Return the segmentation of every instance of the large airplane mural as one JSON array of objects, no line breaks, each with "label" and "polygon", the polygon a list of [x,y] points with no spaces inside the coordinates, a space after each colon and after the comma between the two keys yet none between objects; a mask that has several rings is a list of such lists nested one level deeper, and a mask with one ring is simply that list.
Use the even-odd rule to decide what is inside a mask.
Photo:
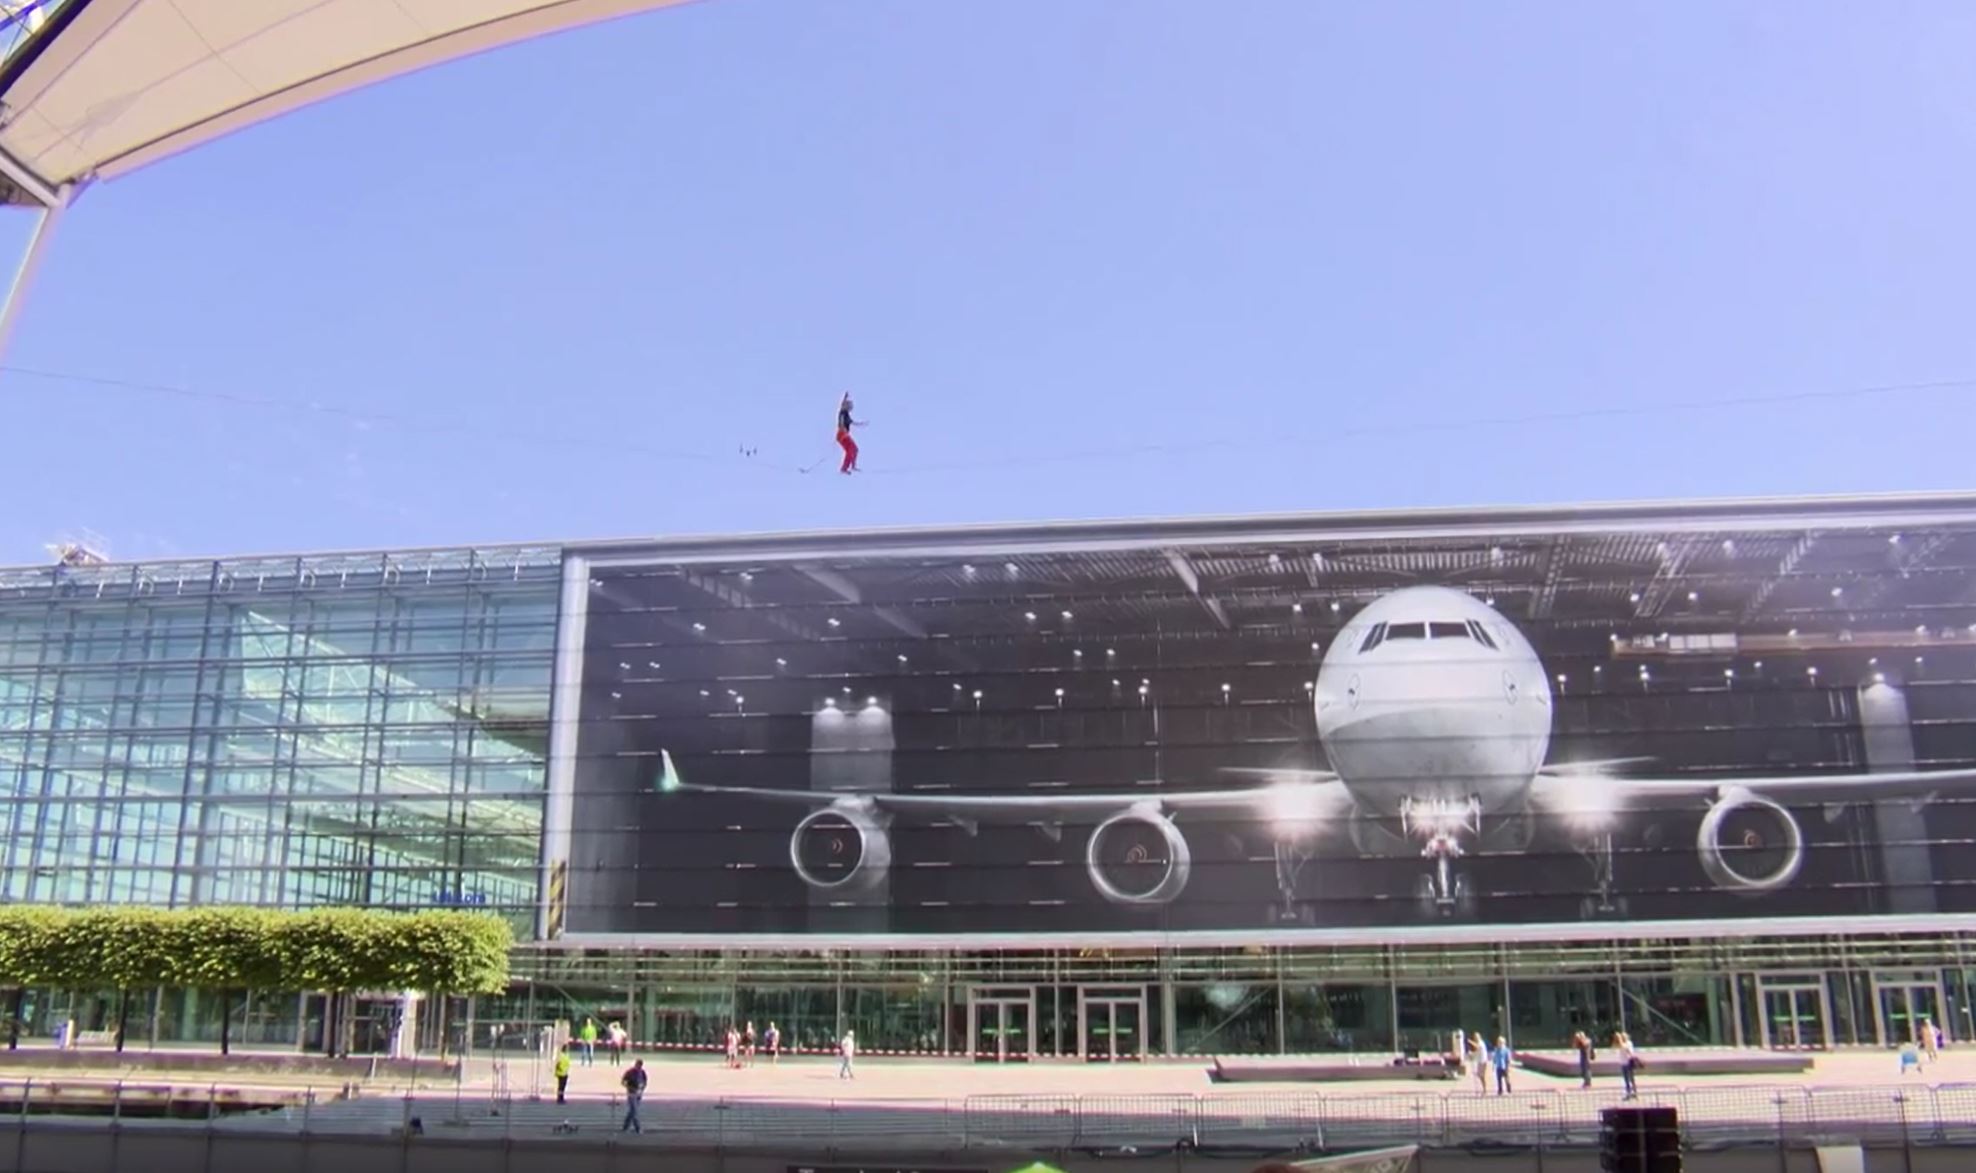
[{"label": "large airplane mural", "polygon": [[1036,795],[869,794],[700,785],[683,780],[668,753],[661,753],[660,791],[713,793],[812,807],[793,829],[789,857],[798,876],[813,888],[850,895],[878,888],[891,862],[890,826],[899,818],[952,823],[973,834],[981,823],[1031,825],[1059,840],[1066,826],[1088,827],[1083,850],[1090,883],[1113,904],[1153,907],[1171,903],[1187,888],[1193,861],[1183,826],[1191,819],[1216,814],[1250,818],[1274,839],[1281,919],[1297,921],[1296,876],[1327,835],[1345,834],[1361,855],[1415,855],[1425,862],[1414,893],[1424,914],[1442,917],[1472,914],[1475,896],[1460,860],[1476,851],[1515,851],[1529,845],[1537,818],[1559,819],[1591,863],[1594,880],[1580,910],[1587,917],[1626,915],[1614,888],[1613,821],[1619,812],[1639,806],[1701,805],[1696,847],[1706,876],[1720,889],[1748,896],[1791,884],[1804,862],[1806,838],[1782,800],[1813,792],[1833,801],[1915,796],[1976,782],[1976,769],[1712,778],[1648,777],[1615,772],[1646,759],[1547,764],[1554,710],[1549,678],[1531,642],[1496,610],[1454,589],[1420,585],[1382,595],[1346,624],[1323,659],[1313,689],[1316,722],[1329,770],[1228,770],[1247,784],[1218,789]]}]

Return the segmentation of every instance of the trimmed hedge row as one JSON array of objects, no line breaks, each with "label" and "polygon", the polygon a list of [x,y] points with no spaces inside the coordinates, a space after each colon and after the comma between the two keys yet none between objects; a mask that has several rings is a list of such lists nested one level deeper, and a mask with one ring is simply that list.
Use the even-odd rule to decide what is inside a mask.
[{"label": "trimmed hedge row", "polygon": [[[227,1000],[246,989],[340,993],[368,990],[417,991],[432,994],[495,993],[507,989],[512,932],[505,921],[489,915],[447,910],[406,914],[343,908],[289,912],[250,908],[213,907],[173,910],[128,906],[74,909],[49,906],[0,905],[0,988],[14,988],[13,1031],[17,1033],[21,995],[26,987],[143,989],[167,986],[214,991],[222,994],[222,1052],[229,1050]],[[120,1011],[117,1046],[124,1044]]]}]

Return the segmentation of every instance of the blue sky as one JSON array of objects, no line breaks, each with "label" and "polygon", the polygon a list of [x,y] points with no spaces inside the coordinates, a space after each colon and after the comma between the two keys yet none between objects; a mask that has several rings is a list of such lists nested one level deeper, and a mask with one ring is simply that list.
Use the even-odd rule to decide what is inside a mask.
[{"label": "blue sky", "polygon": [[[323,104],[89,191],[61,227],[0,375],[9,462],[0,561],[40,561],[43,541],[89,528],[125,557],[869,524],[1962,487],[1976,386],[1976,74],[1966,68],[1976,9],[1962,4],[1319,4],[1298,0],[702,1],[461,61]],[[870,421],[863,478],[786,471],[826,454],[835,396],[848,387]],[[0,239],[17,249],[28,221],[14,214]],[[116,383],[187,387],[190,399]]]}]

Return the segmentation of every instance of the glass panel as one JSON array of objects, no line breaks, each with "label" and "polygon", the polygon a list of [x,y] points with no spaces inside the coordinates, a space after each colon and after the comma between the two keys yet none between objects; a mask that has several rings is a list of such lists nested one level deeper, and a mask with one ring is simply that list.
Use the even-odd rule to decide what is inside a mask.
[{"label": "glass panel", "polygon": [[1078,988],[1074,986],[1047,986],[1037,990],[1037,1047],[1039,1055],[1073,1057],[1078,1054],[1077,1018]]},{"label": "glass panel", "polygon": [[1392,994],[1385,984],[1340,984],[1285,986],[1285,1050],[1294,1053],[1392,1053]]},{"label": "glass panel", "polygon": [[734,1015],[742,1025],[752,1020],[763,1034],[772,1025],[777,1029],[784,1052],[828,1053],[839,1037],[837,993],[835,988],[788,987],[758,988],[742,985],[735,990]]},{"label": "glass panel", "polygon": [[1179,985],[1174,989],[1177,1054],[1275,1054],[1281,1050],[1277,1030],[1277,988],[1273,982],[1252,984],[1220,983],[1209,985]]},{"label": "glass panel", "polygon": [[1000,1060],[1003,1056],[1001,1002],[979,1002],[975,1005],[973,1018],[975,1033],[970,1043],[973,1056],[978,1060]]},{"label": "glass panel", "polygon": [[1876,1040],[1875,1026],[1870,1015],[1861,1016],[1857,1009],[1859,1001],[1854,992],[1855,978],[1863,981],[1865,976],[1837,972],[1824,975],[1833,1017],[1832,1028],[1834,1044],[1843,1046],[1858,1045],[1873,1045]]},{"label": "glass panel", "polygon": [[1004,1061],[1020,1061],[1028,1058],[1033,1049],[1033,1026],[1028,1002],[1005,1002],[1000,1005],[1001,1030]]},{"label": "glass panel", "polygon": [[1944,1013],[1944,1019],[1940,1024],[1949,1041],[1976,1038],[1976,1022],[1972,1022],[1972,985],[1976,983],[1976,972],[1963,967],[1943,971],[1949,1004]]},{"label": "glass panel", "polygon": [[[1727,1046],[1733,1041],[1727,1012],[1729,1005],[1727,979],[1697,976],[1625,978],[1620,985],[1625,1001],[1626,1031],[1639,1046]],[[1752,1005],[1753,990],[1744,989],[1744,1012],[1747,1020],[1762,1011],[1760,1006]],[[1759,1037],[1752,1027],[1746,1035],[1746,1045],[1756,1046]]]},{"label": "glass panel", "polygon": [[1105,1061],[1115,1058],[1113,1032],[1113,1004],[1106,1001],[1087,1002],[1085,1009],[1085,1022],[1082,1053],[1088,1060]]},{"label": "glass panel", "polygon": [[1619,1029],[1618,988],[1613,980],[1584,979],[1572,981],[1512,981],[1510,990],[1511,1014],[1515,1047],[1566,1049],[1574,1034],[1582,1031],[1595,1040],[1607,1040]]},{"label": "glass panel", "polygon": [[1491,1045],[1508,1033],[1503,1011],[1504,989],[1500,981],[1459,985],[1401,986],[1397,991],[1397,1012],[1400,1050],[1404,1053],[1418,1052],[1423,1055],[1443,1054],[1449,1050],[1456,1030],[1468,1036],[1480,1032]]},{"label": "glass panel", "polygon": [[860,1051],[880,1051],[916,1054],[936,1054],[940,1052],[941,1005],[939,988],[930,986],[877,988],[847,988],[844,992],[848,1027],[855,1031]]}]

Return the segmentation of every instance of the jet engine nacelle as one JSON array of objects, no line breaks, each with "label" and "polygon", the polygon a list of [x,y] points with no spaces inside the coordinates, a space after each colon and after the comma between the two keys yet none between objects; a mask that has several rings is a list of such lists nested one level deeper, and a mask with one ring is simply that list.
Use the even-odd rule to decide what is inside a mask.
[{"label": "jet engine nacelle", "polygon": [[810,813],[798,823],[791,838],[790,858],[797,875],[815,889],[848,895],[866,894],[880,887],[887,875],[892,856],[889,834],[880,818],[868,803],[840,802]]},{"label": "jet engine nacelle", "polygon": [[1704,871],[1718,887],[1741,894],[1754,895],[1768,892],[1790,883],[1797,875],[1805,858],[1802,829],[1788,810],[1773,801],[1739,789],[1725,792],[1702,819],[1698,836],[1698,847]]},{"label": "jet engine nacelle", "polygon": [[1135,807],[1110,817],[1095,828],[1087,844],[1087,865],[1093,885],[1105,899],[1122,904],[1165,904],[1175,899],[1183,891],[1191,873],[1191,857],[1187,842],[1173,821],[1154,807]]}]

